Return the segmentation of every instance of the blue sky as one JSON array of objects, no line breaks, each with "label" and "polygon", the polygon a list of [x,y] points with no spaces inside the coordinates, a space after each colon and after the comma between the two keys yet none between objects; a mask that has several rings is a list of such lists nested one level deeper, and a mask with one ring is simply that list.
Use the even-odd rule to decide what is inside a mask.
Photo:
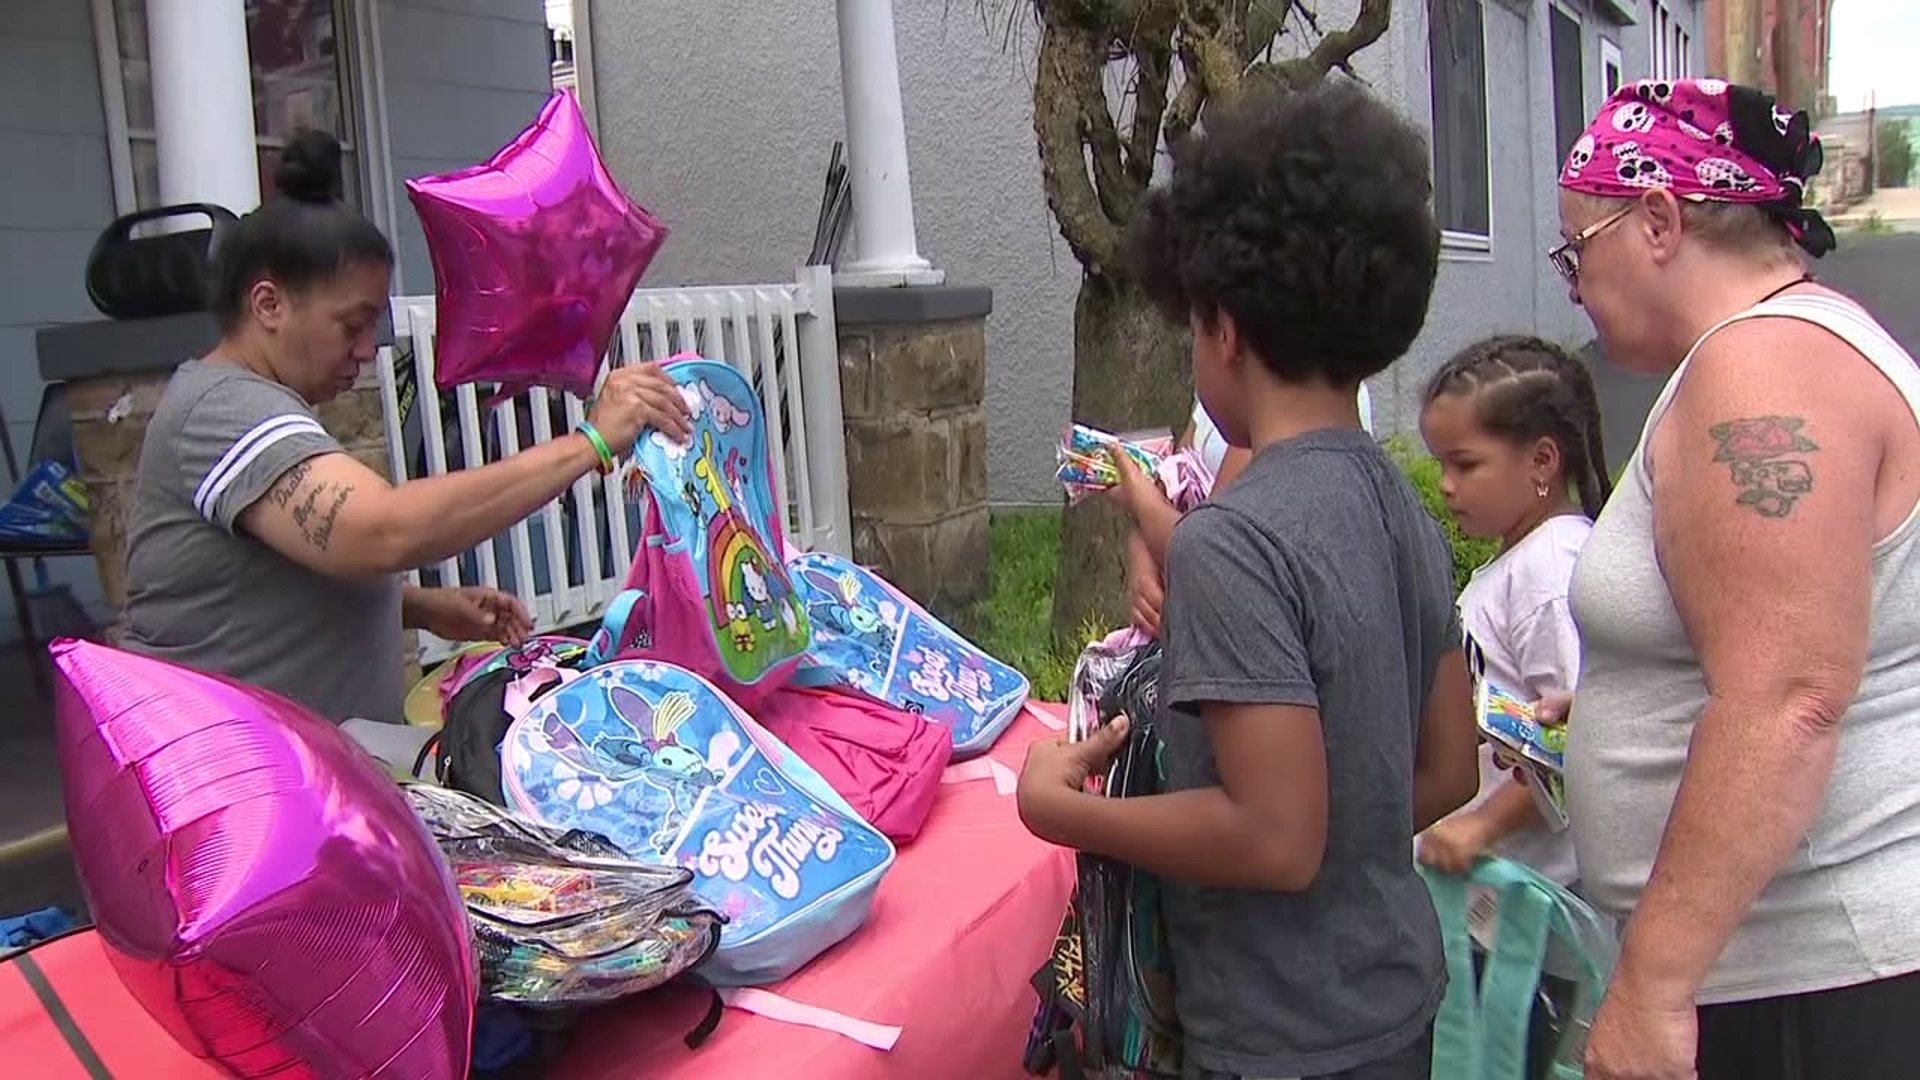
[{"label": "blue sky", "polygon": [[1920,3],[1915,0],[1833,0],[1829,88],[1841,112],[1863,109],[1870,91],[1876,93],[1878,105],[1920,104],[1920,63],[1915,62],[1920,50]]}]

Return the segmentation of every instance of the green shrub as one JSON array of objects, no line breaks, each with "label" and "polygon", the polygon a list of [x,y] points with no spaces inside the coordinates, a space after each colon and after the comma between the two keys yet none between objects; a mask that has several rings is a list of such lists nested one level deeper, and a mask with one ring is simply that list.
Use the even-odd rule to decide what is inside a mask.
[{"label": "green shrub", "polygon": [[[1050,632],[1053,589],[1061,539],[1061,514],[1057,509],[1002,510],[994,512],[991,528],[990,595],[977,606],[954,619],[955,627],[989,653],[1025,674],[1031,682],[1034,701],[1063,702],[1078,653],[1086,643],[1104,636],[1112,627],[1086,626],[1077,642],[1054,643]],[[1387,441],[1388,452],[1407,475],[1427,510],[1439,523],[1451,546],[1455,590],[1462,589],[1474,570],[1496,554],[1498,541],[1464,536],[1447,511],[1440,490],[1440,465],[1408,439],[1398,438]]]},{"label": "green shrub", "polygon": [[1389,454],[1405,473],[1428,512],[1442,528],[1451,548],[1454,585],[1456,593],[1463,589],[1475,569],[1483,565],[1498,552],[1498,541],[1490,538],[1475,538],[1463,534],[1446,507],[1440,488],[1441,470],[1438,461],[1417,448],[1409,438],[1396,436],[1385,443]]}]

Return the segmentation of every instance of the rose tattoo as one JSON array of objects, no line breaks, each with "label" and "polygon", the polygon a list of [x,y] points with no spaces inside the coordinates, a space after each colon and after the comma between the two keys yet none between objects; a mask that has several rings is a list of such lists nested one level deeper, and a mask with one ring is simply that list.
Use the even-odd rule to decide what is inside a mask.
[{"label": "rose tattoo", "polygon": [[1735,504],[1751,508],[1768,518],[1786,518],[1799,498],[1811,492],[1814,484],[1810,464],[1795,457],[1818,451],[1818,445],[1800,433],[1805,419],[1780,415],[1738,419],[1715,425],[1708,432],[1718,445],[1713,461],[1728,464],[1732,479],[1739,491]]}]

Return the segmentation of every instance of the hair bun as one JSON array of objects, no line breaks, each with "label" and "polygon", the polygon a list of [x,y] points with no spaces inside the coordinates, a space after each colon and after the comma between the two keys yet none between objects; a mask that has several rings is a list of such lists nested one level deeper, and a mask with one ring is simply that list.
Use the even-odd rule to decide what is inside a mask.
[{"label": "hair bun", "polygon": [[285,196],[305,203],[328,203],[341,201],[344,197],[341,145],[331,133],[303,128],[294,134],[282,151],[273,177],[275,189]]}]

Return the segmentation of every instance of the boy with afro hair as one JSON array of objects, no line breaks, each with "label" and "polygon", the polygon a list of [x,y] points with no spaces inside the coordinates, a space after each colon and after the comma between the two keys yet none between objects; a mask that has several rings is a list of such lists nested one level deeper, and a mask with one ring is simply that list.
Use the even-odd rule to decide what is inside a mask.
[{"label": "boy with afro hair", "polygon": [[[1334,78],[1302,92],[1255,88],[1205,114],[1205,131],[1179,145],[1170,182],[1149,194],[1132,238],[1136,270],[1167,317],[1191,325],[1195,390],[1222,434],[1254,456],[1239,478],[1180,520],[1169,544],[1160,719],[1166,794],[1113,800],[1084,793],[1082,784],[1124,743],[1124,720],[1077,744],[1035,743],[1020,779],[1019,810],[1032,832],[1053,842],[1125,861],[1160,876],[1189,1077],[1428,1080],[1433,1018],[1447,986],[1438,923],[1412,857],[1412,837],[1477,791],[1476,737],[1446,541],[1388,455],[1360,428],[1355,390],[1406,352],[1424,321],[1439,260],[1427,150],[1420,134],[1357,84]],[[1132,471],[1119,498],[1135,511],[1161,494]]]}]

